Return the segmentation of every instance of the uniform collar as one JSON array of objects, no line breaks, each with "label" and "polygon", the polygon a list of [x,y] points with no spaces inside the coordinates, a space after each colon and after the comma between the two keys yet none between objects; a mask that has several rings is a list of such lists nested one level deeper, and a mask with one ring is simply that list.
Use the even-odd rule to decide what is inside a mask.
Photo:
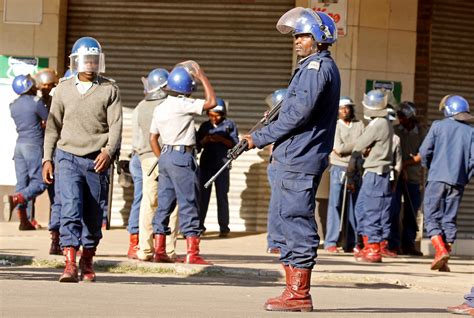
[{"label": "uniform collar", "polygon": [[330,51],[326,50],[318,52],[316,52],[306,57],[301,59],[298,63],[301,66],[307,62],[310,61],[314,60],[315,58],[326,57],[330,56]]},{"label": "uniform collar", "polygon": [[[77,73],[74,77],[76,86],[81,83],[81,82],[78,77],[78,75]],[[96,76],[94,80],[90,83],[94,84],[98,84],[98,76]]]}]

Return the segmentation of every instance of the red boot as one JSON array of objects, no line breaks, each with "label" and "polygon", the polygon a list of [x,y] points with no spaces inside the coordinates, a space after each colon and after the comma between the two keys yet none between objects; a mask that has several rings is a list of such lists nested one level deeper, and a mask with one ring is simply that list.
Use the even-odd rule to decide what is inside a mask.
[{"label": "red boot", "polygon": [[385,240],[380,243],[380,252],[383,257],[388,257],[395,258],[398,256],[396,252],[389,250],[388,246],[388,242],[389,241]]},{"label": "red boot", "polygon": [[61,255],[63,254],[61,249],[60,246],[60,241],[59,237],[60,235],[58,230],[52,230],[51,233],[51,243],[49,251],[50,256],[51,255]]},{"label": "red boot", "polygon": [[93,256],[95,256],[95,253],[96,249],[94,248],[90,249],[86,248],[83,248],[81,259],[80,258],[79,264],[81,271],[81,275],[80,277],[83,282],[93,282],[96,280],[96,276],[93,267]]},{"label": "red boot", "polygon": [[166,236],[163,234],[155,234],[154,237],[154,253],[152,258],[152,262],[163,263],[173,263],[173,260],[167,255],[166,250]]},{"label": "red boot", "polygon": [[129,249],[128,250],[127,257],[131,259],[138,259],[137,252],[139,249],[139,235],[138,233],[136,234],[131,234],[130,237]]},{"label": "red boot", "polygon": [[[438,271],[443,272],[450,272],[450,268],[448,265],[449,258],[438,270]],[[451,248],[452,244],[450,243],[446,243],[445,246],[448,253],[451,253]]]},{"label": "red boot", "polygon": [[364,235],[363,237],[362,235],[362,240],[363,244],[362,249],[360,246],[357,250],[355,247],[354,251],[354,255],[356,259],[356,260],[361,257],[364,250],[365,249],[367,249],[368,245],[368,236]]},{"label": "red boot", "polygon": [[287,289],[291,289],[291,267],[282,263],[282,266],[285,272],[285,278],[286,282],[285,287],[281,295],[277,297],[271,298],[268,299],[266,303],[269,303],[278,302],[281,297],[287,292]]},{"label": "red boot", "polygon": [[13,211],[17,205],[22,204],[26,204],[27,202],[21,193],[15,193],[15,194],[7,196],[7,200],[4,196],[4,203],[8,205],[9,212],[9,216],[7,220],[4,221],[10,221],[12,216]]},{"label": "red boot", "polygon": [[360,254],[361,254],[360,257],[356,258],[357,261],[373,263],[378,263],[382,262],[382,256],[380,252],[380,243],[368,243],[367,246],[367,250],[365,247],[363,250]]},{"label": "red boot", "polygon": [[27,216],[27,212],[25,208],[18,208],[18,217],[20,221],[19,228],[20,231],[23,231],[36,230],[35,226],[29,221]]},{"label": "red boot", "polygon": [[441,235],[436,235],[432,237],[431,236],[431,241],[435,249],[435,257],[431,265],[431,270],[437,270],[441,268],[448,260],[450,256],[449,253],[446,248],[445,244]]},{"label": "red boot", "polygon": [[187,248],[187,252],[186,259],[185,263],[191,264],[206,265],[212,265],[212,263],[205,261],[199,254],[200,249],[199,251],[200,238],[197,236],[194,236],[190,237],[186,237]]},{"label": "red boot", "polygon": [[65,264],[65,268],[64,271],[59,280],[59,282],[78,282],[78,270],[76,262],[76,249],[73,247],[64,247]]},{"label": "red boot", "polygon": [[[308,312],[313,310],[312,299],[309,293],[311,280],[311,269],[295,268],[290,266],[286,271],[287,279],[287,286],[280,297],[268,299],[264,306],[267,311],[297,311]],[[290,277],[288,282],[288,276]]]}]

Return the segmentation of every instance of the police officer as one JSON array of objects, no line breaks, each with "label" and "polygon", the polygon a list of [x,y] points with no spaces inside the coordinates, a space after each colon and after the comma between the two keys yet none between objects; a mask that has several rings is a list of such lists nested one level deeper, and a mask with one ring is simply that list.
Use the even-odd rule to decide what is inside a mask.
[{"label": "police officer", "polygon": [[[280,223],[278,221],[278,215],[277,213],[278,209],[274,206],[275,200],[270,199],[268,210],[267,229],[267,253],[272,254],[280,254],[280,251],[278,247],[278,241],[282,241],[284,238],[281,237],[281,229],[272,227],[278,227]],[[269,111],[279,104],[287,94],[287,88],[276,90],[265,98],[265,102],[269,108]],[[272,156],[273,144],[268,145],[270,154],[269,163],[267,167],[267,176],[270,187],[272,187],[273,180],[274,170],[272,163]],[[280,238],[277,237],[280,235]]]},{"label": "police officer", "polygon": [[249,149],[256,147],[261,148],[274,142],[272,161],[274,168],[271,199],[278,210],[282,241],[277,242],[280,249],[280,259],[285,270],[287,286],[280,297],[268,299],[264,309],[271,311],[312,311],[313,307],[310,293],[311,273],[315,261],[319,238],[314,214],[316,191],[322,174],[328,164],[328,155],[332,151],[340,96],[340,78],[338,69],[327,48],[336,41],[337,31],[334,21],[327,14],[298,7],[285,13],[277,23],[277,29],[282,33],[293,32],[295,49],[299,60],[285,96],[277,120],[250,135],[243,136],[248,142]]},{"label": "police officer", "polygon": [[[394,132],[400,139],[403,163],[402,172],[398,181],[393,203],[394,215],[392,226],[393,230],[392,235],[389,241],[390,249],[397,250],[404,254],[422,256],[423,254],[415,248],[415,241],[417,229],[417,216],[418,210],[421,204],[421,197],[420,184],[422,176],[422,171],[420,162],[413,159],[418,153],[421,145],[425,137],[426,133],[419,123],[416,118],[416,109],[414,104],[408,101],[404,101],[398,105],[397,116],[399,120],[399,124],[394,127]],[[399,217],[402,197],[403,197],[403,203],[402,234],[400,240],[399,227]]]},{"label": "police officer", "polygon": [[358,223],[358,231],[366,236],[364,249],[354,255],[357,261],[370,262],[381,262],[382,258],[379,244],[383,241],[383,216],[389,217],[390,213],[392,190],[390,180],[390,174],[392,166],[393,154],[392,146],[393,140],[393,128],[387,117],[387,94],[381,90],[377,89],[366,93],[362,102],[364,109],[364,117],[371,119],[363,134],[355,142],[348,169],[349,183],[353,182],[352,178],[356,170],[355,165],[358,159],[366,149],[370,148],[363,164],[364,171],[362,183],[356,204],[357,214],[363,213],[363,217]]},{"label": "police officer", "polygon": [[357,195],[356,187],[346,195],[346,202],[343,202],[344,193],[347,189],[346,182],[346,172],[352,150],[355,142],[363,132],[364,128],[363,122],[355,119],[354,103],[349,97],[343,96],[339,102],[339,118],[337,122],[334,144],[334,148],[330,155],[330,183],[329,202],[327,218],[327,223],[324,244],[326,251],[337,254],[338,250],[336,245],[339,238],[340,216],[343,210],[347,211],[348,226],[353,229],[347,231],[346,244],[346,250],[350,250],[354,247],[356,226],[354,215],[354,206],[356,201]]},{"label": "police officer", "polygon": [[[205,188],[204,185],[220,168],[227,160],[227,152],[239,142],[237,127],[234,121],[226,118],[227,108],[226,102],[221,98],[216,98],[217,104],[214,108],[207,111],[209,120],[201,124],[197,134],[198,150],[203,149],[200,159],[200,172],[199,176],[200,182],[200,201],[199,208],[201,229],[205,231],[204,223],[207,213],[212,187]],[[217,202],[217,213],[220,230],[219,237],[226,237],[230,231],[229,226],[229,209],[228,198],[230,169],[226,169],[223,173],[220,174],[214,182],[215,186]]]},{"label": "police officer", "polygon": [[447,265],[450,255],[451,247],[456,238],[456,217],[465,187],[474,173],[474,131],[472,126],[466,122],[474,118],[469,112],[469,102],[460,95],[447,95],[440,101],[440,110],[443,110],[445,119],[434,121],[420,148],[421,164],[429,169],[424,197],[424,221],[426,231],[435,249],[435,256],[431,266],[431,270],[450,271]]},{"label": "police officer", "polygon": [[[73,46],[70,58],[71,71],[78,73],[71,77],[63,79],[56,88],[47,124],[44,148],[43,171],[43,180],[49,184],[55,181],[60,188],[61,214],[60,241],[65,257],[65,269],[60,278],[59,282],[78,282],[78,269],[76,263],[76,252],[82,244],[83,249],[80,261],[81,277],[82,281],[95,281],[95,273],[93,267],[93,257],[102,235],[101,228],[103,214],[102,207],[107,195],[108,168],[120,145],[122,126],[122,108],[119,90],[115,82],[100,75],[105,71],[104,57],[100,43],[92,37],[84,37],[77,40]],[[58,172],[58,178],[54,181],[52,158],[55,151],[55,168]]]},{"label": "police officer", "polygon": [[32,201],[46,189],[47,185],[42,181],[41,174],[41,159],[43,155],[44,126],[48,116],[48,111],[42,100],[36,96],[37,90],[33,78],[29,75],[19,75],[14,78],[12,85],[14,92],[20,96],[10,104],[10,108],[11,116],[15,123],[18,136],[16,143],[14,154],[15,171],[17,182],[14,195],[8,195],[7,203],[9,207],[10,218],[15,207],[18,207],[18,214],[20,222],[19,230],[35,230],[35,226],[30,221],[27,214],[27,206],[29,202],[33,205]]},{"label": "police officer", "polygon": [[[170,234],[169,221],[175,202],[177,202],[179,219],[180,231],[186,238],[187,250],[186,263],[197,264],[209,264],[199,254],[199,249],[201,229],[199,225],[198,202],[199,183],[197,173],[197,165],[194,152],[196,141],[194,123],[194,115],[201,114],[203,110],[208,110],[216,106],[216,100],[214,89],[198,63],[187,63],[188,67],[177,65],[171,72],[165,89],[169,94],[165,101],[155,108],[150,131],[150,142],[153,152],[159,159],[159,173],[158,206],[153,222],[155,249],[153,261],[158,262],[172,262],[167,254],[165,248],[166,235]],[[196,88],[195,78],[203,84],[205,100],[188,98]],[[163,147],[157,141],[161,136]]]},{"label": "police officer", "polygon": [[[59,200],[59,189],[53,184],[48,185],[48,195],[51,203],[50,216],[48,227],[51,234],[51,243],[49,251],[49,254],[54,255],[62,255],[62,251],[60,247],[59,237],[60,217],[60,210],[61,206]],[[36,84],[41,97],[49,112],[51,106],[54,89],[57,85],[59,80],[56,70],[50,68],[46,68],[39,71],[35,76]]]},{"label": "police officer", "polygon": [[[149,172],[156,160],[149,141],[150,130],[154,109],[157,107],[166,99],[167,95],[163,88],[166,86],[169,74],[166,69],[158,68],[151,71],[146,78],[142,78],[145,90],[145,98],[137,106],[134,111],[136,118],[136,124],[133,128],[133,135],[138,138],[138,144],[136,151],[139,157],[143,176],[142,200],[139,213],[139,249],[136,254],[139,260],[148,261],[152,260],[154,251],[153,228],[152,223],[158,204],[157,198],[158,194],[158,169],[154,169],[149,176]],[[178,221],[177,214],[177,209],[173,209],[170,218],[171,235],[167,236],[166,251],[172,260],[176,256],[175,249],[176,245]]]}]

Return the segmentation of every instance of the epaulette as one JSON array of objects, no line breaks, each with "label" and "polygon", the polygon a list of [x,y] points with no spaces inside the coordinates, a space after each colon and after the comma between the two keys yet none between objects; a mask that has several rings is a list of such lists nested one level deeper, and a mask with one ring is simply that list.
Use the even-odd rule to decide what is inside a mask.
[{"label": "epaulette", "polygon": [[318,59],[314,61],[312,61],[310,62],[307,67],[309,69],[316,69],[314,70],[319,71],[322,60]]},{"label": "epaulette", "polygon": [[114,79],[106,77],[100,76],[98,78],[99,83],[107,84],[116,85],[116,81]]}]

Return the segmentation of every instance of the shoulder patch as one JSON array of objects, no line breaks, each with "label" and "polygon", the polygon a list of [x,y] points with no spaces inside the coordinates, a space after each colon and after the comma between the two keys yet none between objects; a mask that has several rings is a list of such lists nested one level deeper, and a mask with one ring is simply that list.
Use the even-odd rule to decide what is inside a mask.
[{"label": "shoulder patch", "polygon": [[310,69],[314,69],[318,71],[319,71],[320,67],[321,61],[317,60],[318,61],[312,61],[309,63],[307,68]]}]

